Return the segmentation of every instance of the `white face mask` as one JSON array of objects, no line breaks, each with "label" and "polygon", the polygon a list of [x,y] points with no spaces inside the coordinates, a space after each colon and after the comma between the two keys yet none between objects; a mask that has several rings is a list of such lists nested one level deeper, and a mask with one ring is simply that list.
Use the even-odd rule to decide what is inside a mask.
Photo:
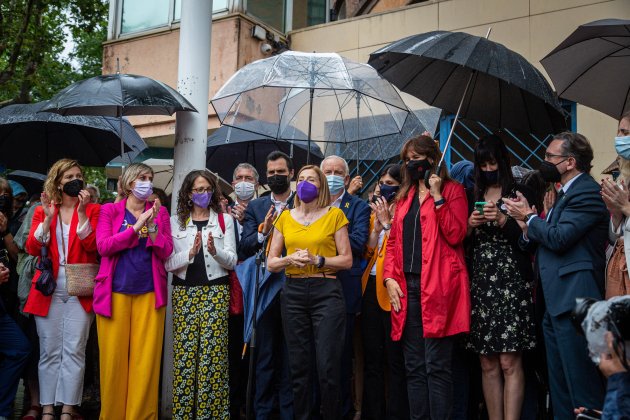
[{"label": "white face mask", "polygon": [[153,187],[151,181],[143,181],[137,180],[134,187],[131,192],[137,198],[142,201],[146,201],[153,192]]},{"label": "white face mask", "polygon": [[249,200],[254,196],[255,190],[255,184],[245,181],[241,181],[235,185],[234,190],[236,195],[239,200],[245,201]]}]

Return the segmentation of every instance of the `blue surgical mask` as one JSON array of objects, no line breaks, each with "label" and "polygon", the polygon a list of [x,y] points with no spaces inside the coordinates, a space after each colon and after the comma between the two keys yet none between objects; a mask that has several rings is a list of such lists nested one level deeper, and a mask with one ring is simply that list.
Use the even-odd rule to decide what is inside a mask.
[{"label": "blue surgical mask", "polygon": [[343,177],[336,175],[327,175],[326,177],[329,188],[331,194],[334,195],[340,192],[344,189],[345,185],[344,181],[344,177]]},{"label": "blue surgical mask", "polygon": [[618,155],[626,159],[630,160],[630,136],[621,136],[619,137],[615,137],[615,147]]}]

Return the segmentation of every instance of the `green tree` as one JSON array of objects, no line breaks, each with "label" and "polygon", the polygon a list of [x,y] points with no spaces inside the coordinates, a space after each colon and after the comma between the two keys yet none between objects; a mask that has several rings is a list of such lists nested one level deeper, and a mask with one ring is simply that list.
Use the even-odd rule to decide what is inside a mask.
[{"label": "green tree", "polygon": [[[106,40],[108,2],[104,0],[0,0],[0,105],[15,103],[26,103],[48,99],[55,93],[72,82],[85,78],[101,74],[102,50],[102,42]],[[73,50],[67,55],[63,54],[66,45],[73,45]]]}]

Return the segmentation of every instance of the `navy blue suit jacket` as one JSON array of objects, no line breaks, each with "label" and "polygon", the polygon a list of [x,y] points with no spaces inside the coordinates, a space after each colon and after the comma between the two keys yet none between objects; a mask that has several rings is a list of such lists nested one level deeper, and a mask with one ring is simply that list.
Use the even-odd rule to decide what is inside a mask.
[{"label": "navy blue suit jacket", "polygon": [[362,292],[361,279],[363,272],[366,268],[367,262],[364,258],[365,246],[369,236],[369,230],[371,210],[368,204],[363,200],[346,192],[344,195],[340,204],[340,208],[344,213],[349,221],[348,229],[351,248],[353,256],[353,264],[351,269],[337,272],[337,276],[342,283],[346,306],[347,313],[360,313]]},{"label": "navy blue suit jacket", "polygon": [[[248,204],[243,222],[243,229],[241,238],[238,244],[238,256],[241,261],[256,254],[262,245],[258,241],[258,226],[263,223],[266,215],[272,205],[271,196],[267,195],[253,200]],[[293,194],[288,203],[288,208],[292,207]]]},{"label": "navy blue suit jacket", "polygon": [[609,214],[600,195],[600,186],[589,174],[583,173],[570,186],[568,190],[553,208],[549,221],[539,218],[534,218],[530,221],[527,233],[528,239],[537,246],[536,256],[547,310],[554,317],[572,310],[578,297],[592,297],[601,300],[603,296],[605,268],[605,249],[609,219]]}]

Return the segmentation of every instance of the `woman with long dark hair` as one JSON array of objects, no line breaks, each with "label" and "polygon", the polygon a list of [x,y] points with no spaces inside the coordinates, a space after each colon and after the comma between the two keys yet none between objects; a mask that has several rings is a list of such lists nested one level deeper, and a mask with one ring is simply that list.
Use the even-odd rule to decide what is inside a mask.
[{"label": "woman with long dark hair", "polygon": [[173,419],[198,418],[229,418],[228,337],[228,313],[230,296],[228,270],[232,269],[237,259],[233,217],[222,212],[220,202],[222,195],[215,177],[206,170],[194,170],[186,176],[179,191],[177,206],[177,214],[171,217],[171,228],[174,246],[174,252],[166,262],[166,269],[174,273],[172,297],[173,307]]},{"label": "woman with long dark hair", "polygon": [[530,255],[520,249],[518,242],[522,232],[517,222],[502,210],[502,197],[515,195],[516,191],[527,192],[515,183],[512,174],[508,151],[500,137],[492,135],[479,139],[474,152],[475,168],[474,209],[469,217],[468,230],[471,237],[471,330],[467,347],[479,354],[481,364],[483,392],[490,419],[519,419],[524,396],[525,379],[522,363],[522,351],[535,348],[535,339],[532,286],[533,274]]},{"label": "woman with long dark hair", "polygon": [[467,270],[465,264],[463,243],[466,233],[467,202],[463,186],[449,178],[446,168],[442,167],[435,173],[441,154],[437,143],[430,136],[423,135],[407,140],[401,152],[401,158],[404,163],[402,183],[398,192],[394,218],[386,250],[383,278],[392,307],[392,340],[401,340],[404,354],[411,419],[429,418],[442,420],[451,417],[453,402],[452,354],[455,335],[469,331],[470,307]]}]

